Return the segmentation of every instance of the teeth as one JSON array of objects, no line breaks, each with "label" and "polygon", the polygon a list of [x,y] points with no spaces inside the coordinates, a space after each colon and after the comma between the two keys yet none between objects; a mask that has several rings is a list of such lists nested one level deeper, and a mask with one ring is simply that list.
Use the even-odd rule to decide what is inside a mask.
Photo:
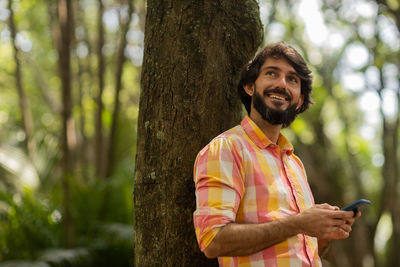
[{"label": "teeth", "polygon": [[278,96],[274,95],[269,96],[272,98],[274,98],[280,100],[285,100],[285,98],[283,97]]}]

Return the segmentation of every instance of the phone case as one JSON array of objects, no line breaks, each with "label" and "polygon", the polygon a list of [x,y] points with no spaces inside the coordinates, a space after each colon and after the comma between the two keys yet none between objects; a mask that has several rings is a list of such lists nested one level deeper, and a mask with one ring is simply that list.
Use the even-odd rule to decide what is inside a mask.
[{"label": "phone case", "polygon": [[371,203],[371,201],[364,199],[360,199],[341,209],[341,210],[348,211],[353,211],[354,213],[354,215],[360,210],[370,205]]}]

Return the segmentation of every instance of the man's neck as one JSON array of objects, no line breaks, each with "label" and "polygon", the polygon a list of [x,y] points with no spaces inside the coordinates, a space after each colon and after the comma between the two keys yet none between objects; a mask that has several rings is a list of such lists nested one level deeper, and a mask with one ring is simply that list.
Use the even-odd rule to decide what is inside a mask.
[{"label": "man's neck", "polygon": [[282,127],[282,125],[273,125],[268,122],[264,120],[258,112],[251,112],[250,117],[262,131],[272,143],[277,143]]}]

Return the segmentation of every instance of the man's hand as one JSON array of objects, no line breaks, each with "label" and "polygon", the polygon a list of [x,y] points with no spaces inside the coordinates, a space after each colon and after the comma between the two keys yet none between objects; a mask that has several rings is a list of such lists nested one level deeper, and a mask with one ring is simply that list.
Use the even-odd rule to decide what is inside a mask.
[{"label": "man's hand", "polygon": [[[341,211],[338,207],[329,205],[325,203],[314,206],[297,215],[298,222],[302,233],[315,237],[325,239],[343,239],[348,237],[351,230],[351,226],[354,222],[355,219],[353,211]],[[356,217],[361,216],[358,213]]]},{"label": "man's hand", "polygon": [[299,214],[286,217],[279,220],[258,224],[243,224],[231,223],[223,227],[204,251],[205,255],[209,258],[213,258],[221,256],[247,256],[281,242],[288,238],[301,233],[318,238],[318,243],[320,248],[324,248],[332,239],[338,239],[347,238],[351,230],[351,226],[354,222],[353,211],[340,211],[338,207],[331,206],[327,204],[320,204],[308,209]]},{"label": "man's hand", "polygon": [[347,219],[345,224],[341,226],[335,231],[332,232],[327,235],[319,237],[319,239],[326,239],[329,241],[333,240],[334,239],[343,239],[348,238],[350,233],[352,229],[352,226],[355,221],[355,219],[359,218],[361,216],[361,212],[357,212],[355,217],[353,217],[349,219]]},{"label": "man's hand", "polygon": [[[303,216],[304,223],[303,226],[306,229],[313,228],[306,234],[314,236],[318,238],[318,243],[319,251],[320,255],[328,245],[331,240],[338,239],[343,239],[348,238],[352,229],[352,224],[356,221],[354,220],[361,216],[361,212],[357,212],[355,216],[353,211],[341,211],[337,206],[331,206],[327,204],[323,204],[317,205],[309,209],[298,215],[299,217]],[[315,222],[309,222],[310,218],[316,220]],[[315,216],[315,212],[320,213]]]}]

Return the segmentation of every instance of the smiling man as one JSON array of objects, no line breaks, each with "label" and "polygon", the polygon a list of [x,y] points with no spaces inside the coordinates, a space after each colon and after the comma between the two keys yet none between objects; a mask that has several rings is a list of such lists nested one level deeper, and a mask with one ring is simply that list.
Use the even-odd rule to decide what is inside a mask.
[{"label": "smiling man", "polygon": [[238,87],[239,94],[248,114],[239,125],[219,135],[200,151],[196,159],[194,171],[194,179],[196,187],[196,210],[194,214],[194,224],[200,248],[208,258],[218,257],[220,266],[321,266],[320,254],[332,239],[343,239],[348,237],[355,219],[360,213],[353,217],[353,212],[340,211],[338,207],[327,204],[315,205],[302,162],[295,156],[293,146],[280,132],[284,127],[289,126],[298,114],[306,110],[312,102],[310,97],[312,80],[311,73],[301,55],[293,48],[283,43],[277,43],[266,47],[258,53],[252,61],[247,64],[242,74]]}]

